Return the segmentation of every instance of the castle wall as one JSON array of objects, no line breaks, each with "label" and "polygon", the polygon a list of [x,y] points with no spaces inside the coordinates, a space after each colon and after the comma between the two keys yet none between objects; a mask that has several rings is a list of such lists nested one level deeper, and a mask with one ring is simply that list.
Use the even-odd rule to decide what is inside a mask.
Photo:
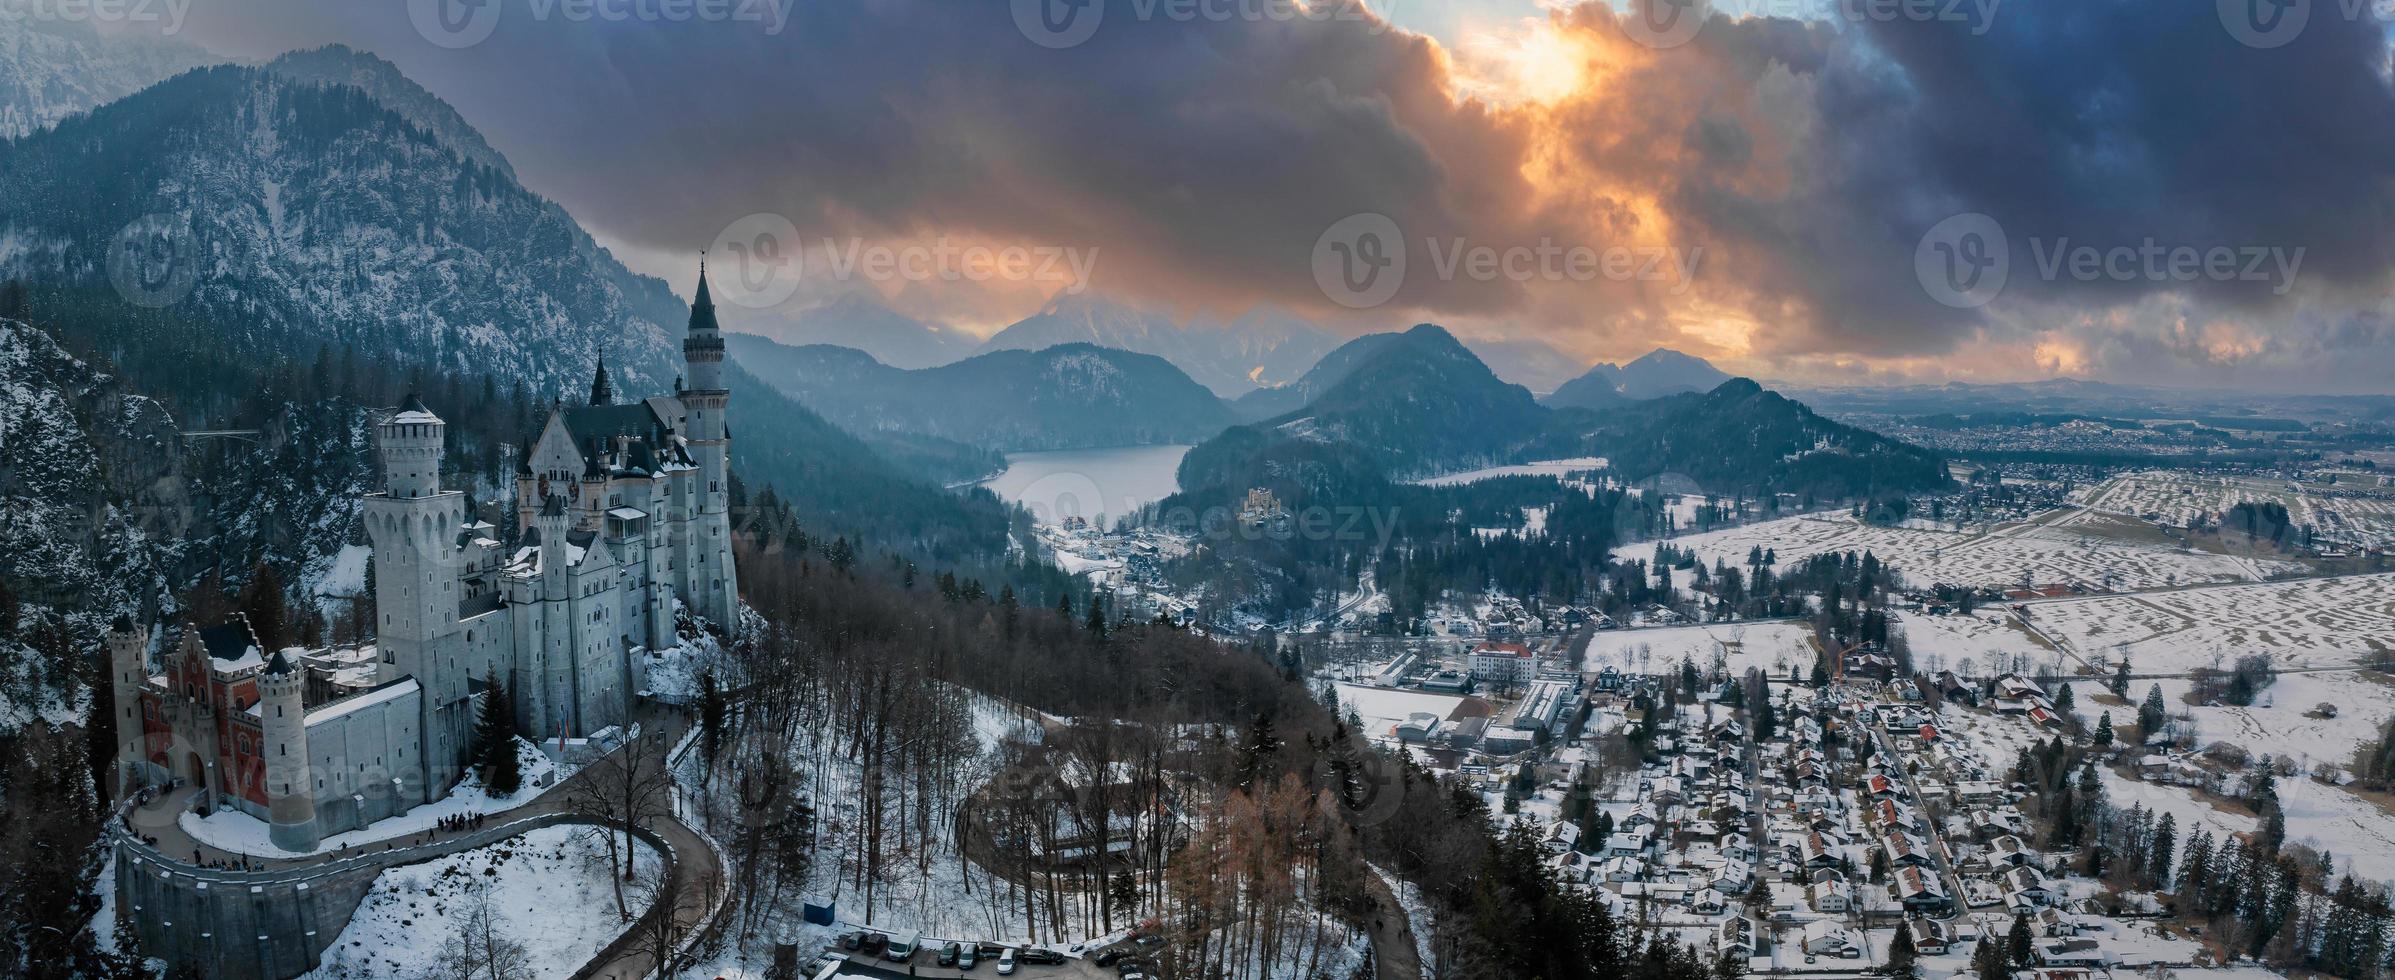
[{"label": "castle wall", "polygon": [[321,872],[306,880],[278,880],[270,876],[217,875],[163,862],[121,841],[116,844],[117,896],[146,955],[194,968],[202,975],[229,980],[283,980],[315,969],[324,950],[339,936],[381,870],[370,864],[346,871]]},{"label": "castle wall", "polygon": [[359,828],[428,801],[426,782],[429,777],[436,788],[445,788],[440,767],[428,775],[423,770],[417,729],[422,691],[410,683],[397,687],[369,692],[310,711],[307,724],[307,741],[311,762],[319,839]]}]

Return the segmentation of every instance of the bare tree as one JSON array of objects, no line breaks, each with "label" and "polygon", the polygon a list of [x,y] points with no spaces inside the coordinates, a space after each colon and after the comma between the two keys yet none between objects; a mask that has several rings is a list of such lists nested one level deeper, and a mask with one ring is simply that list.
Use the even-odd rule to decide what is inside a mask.
[{"label": "bare tree", "polygon": [[494,906],[486,884],[468,883],[457,930],[446,938],[434,962],[423,974],[424,980],[532,980],[534,975],[525,946],[506,936],[506,922]]},{"label": "bare tree", "polygon": [[663,740],[653,734],[632,739],[592,764],[571,790],[568,802],[575,812],[598,822],[611,830],[600,835],[606,844],[619,915],[628,920],[631,916],[622,885],[634,875],[634,830],[670,813],[671,777],[667,767]]}]

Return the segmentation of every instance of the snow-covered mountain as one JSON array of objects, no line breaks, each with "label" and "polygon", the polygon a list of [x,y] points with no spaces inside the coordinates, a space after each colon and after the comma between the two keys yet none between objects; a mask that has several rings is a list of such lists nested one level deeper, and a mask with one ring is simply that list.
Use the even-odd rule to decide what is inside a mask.
[{"label": "snow-covered mountain", "polygon": [[766,336],[792,346],[825,345],[844,347],[865,352],[883,364],[902,369],[922,369],[951,363],[972,354],[981,341],[970,335],[898,313],[868,290],[851,291],[772,323],[755,322],[762,315],[746,311],[725,311],[726,328]]},{"label": "snow-covered mountain", "polygon": [[1220,396],[1233,399],[1249,391],[1294,380],[1337,343],[1334,338],[1311,323],[1276,307],[1260,306],[1229,321],[1200,316],[1183,325],[1171,315],[1087,293],[1062,297],[1041,312],[1011,325],[986,341],[981,352],[1001,350],[1040,350],[1065,344],[1084,343],[1162,357]]},{"label": "snow-covered mountain", "polygon": [[17,138],[52,126],[69,116],[125,96],[188,69],[219,61],[205,50],[134,25],[105,36],[90,23],[31,15],[22,10],[0,19],[0,138]]},{"label": "snow-covered mountain", "polygon": [[114,288],[137,306],[164,308],[217,323],[226,350],[296,354],[330,341],[422,359],[454,371],[493,371],[526,380],[536,392],[566,392],[584,386],[602,349],[626,391],[668,390],[677,374],[681,303],[661,281],[629,274],[558,206],[522,188],[507,173],[467,157],[450,142],[357,87],[296,81],[273,70],[216,66],[186,73],[18,143],[0,164],[0,229],[17,246],[0,257],[0,273],[28,280]]},{"label": "snow-covered mountain", "polygon": [[270,72],[299,81],[328,85],[345,85],[361,90],[383,106],[403,116],[467,159],[514,177],[512,165],[448,104],[404,75],[394,64],[373,54],[340,45],[283,54],[263,66]]},{"label": "snow-covered mountain", "polygon": [[1648,400],[1676,394],[1711,391],[1732,377],[1701,358],[1665,348],[1659,348],[1624,365],[1601,363],[1555,390],[1543,401],[1551,407],[1593,408],[1625,400]]}]

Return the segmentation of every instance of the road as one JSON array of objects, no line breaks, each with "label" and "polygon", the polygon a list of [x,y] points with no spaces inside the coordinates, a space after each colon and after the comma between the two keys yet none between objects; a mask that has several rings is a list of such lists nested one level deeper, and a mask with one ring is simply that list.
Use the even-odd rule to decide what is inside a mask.
[{"label": "road", "polygon": [[[546,825],[592,822],[571,811],[572,786],[596,769],[588,766],[525,806],[488,816],[481,830],[447,833],[427,831],[322,854],[288,858],[264,858],[228,851],[196,841],[180,825],[179,816],[198,787],[187,787],[158,796],[147,805],[127,809],[107,826],[121,846],[200,881],[231,886],[297,883],[423,862],[498,842]],[[722,892],[723,870],[716,851],[700,834],[676,817],[666,816],[646,828],[666,843],[673,911],[678,935],[698,925]],[[627,934],[578,973],[579,977],[644,978],[654,966],[653,957],[628,940]],[[662,752],[680,740],[691,724],[680,711],[652,706],[641,713],[642,737],[615,751],[640,748]]]},{"label": "road", "polygon": [[[1933,864],[1947,891],[1950,902],[1947,919],[1962,914],[1966,906],[1964,894],[1959,878],[1951,867],[1940,829],[1935,821],[1925,821]],[[1901,761],[1903,757],[1896,753],[1894,743],[1883,725],[1873,724],[1871,728],[1881,750],[1892,760],[1899,760],[1897,767],[1906,784],[1908,792],[1915,805],[1919,806],[1923,798],[1913,774]]]}]

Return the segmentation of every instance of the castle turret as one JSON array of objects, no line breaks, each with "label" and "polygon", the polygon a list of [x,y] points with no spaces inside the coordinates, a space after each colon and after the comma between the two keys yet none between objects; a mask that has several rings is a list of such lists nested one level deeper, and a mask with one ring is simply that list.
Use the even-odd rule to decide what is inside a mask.
[{"label": "castle turret", "polygon": [[105,635],[109,653],[113,720],[116,729],[117,749],[114,798],[121,800],[131,788],[147,782],[143,767],[146,761],[145,722],[140,713],[140,693],[147,684],[147,668],[145,662],[146,632],[138,629],[129,616],[119,614]]},{"label": "castle turret", "polygon": [[365,523],[373,542],[378,640],[387,679],[413,675],[424,689],[419,734],[426,785],[405,788],[416,802],[429,801],[461,775],[472,717],[468,683],[473,667],[462,662],[461,587],[463,553],[458,538],[465,518],[463,494],[440,489],[439,470],[446,424],[412,393],[398,410],[377,428],[386,489],[365,498]]},{"label": "castle turret", "polygon": [[319,840],[303,700],[304,672],[296,668],[282,650],[275,652],[259,676],[261,729],[271,841],[284,850],[303,853],[315,850]]},{"label": "castle turret", "polygon": [[614,392],[611,380],[606,368],[603,352],[598,359],[596,373],[590,390],[590,406],[604,406],[614,404]]},{"label": "castle turret", "polygon": [[679,394],[688,414],[688,438],[692,457],[700,471],[698,475],[694,559],[684,595],[697,611],[723,628],[731,628],[738,602],[738,588],[733,559],[729,509],[728,395],[723,379],[725,348],[702,264],[684,346],[690,386]]}]

